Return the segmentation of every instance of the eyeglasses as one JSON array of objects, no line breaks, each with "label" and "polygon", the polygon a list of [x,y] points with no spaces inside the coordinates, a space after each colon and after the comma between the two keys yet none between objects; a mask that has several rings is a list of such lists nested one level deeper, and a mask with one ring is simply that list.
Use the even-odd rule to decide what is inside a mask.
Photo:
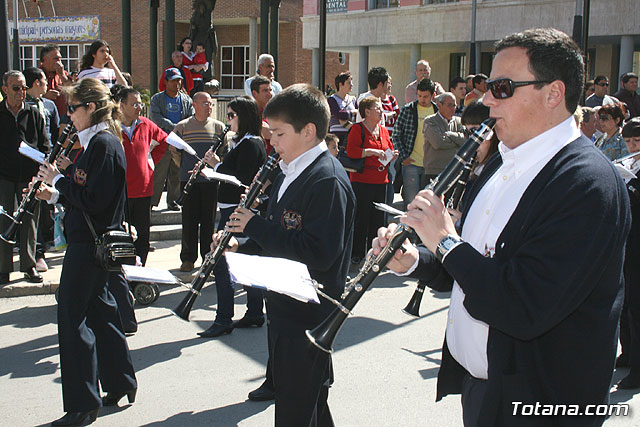
[{"label": "eyeglasses", "polygon": [[508,78],[498,78],[500,79],[486,80],[488,90],[490,90],[494,98],[499,99],[505,99],[513,96],[515,89],[518,87],[526,86],[536,84],[547,84],[552,81],[514,81]]},{"label": "eyeglasses", "polygon": [[134,108],[142,108],[144,107],[144,103],[140,102],[137,102],[130,105]]},{"label": "eyeglasses", "polygon": [[68,114],[73,114],[78,108],[85,107],[85,108],[89,106],[89,103],[80,103],[82,104],[67,105],[67,110]]},{"label": "eyeglasses", "polygon": [[15,92],[21,91],[19,90],[26,91],[28,88],[26,86],[12,86],[12,90]]},{"label": "eyeglasses", "polygon": [[237,113],[233,112],[228,112],[227,114],[227,118],[228,120],[232,120],[233,118],[237,117]]},{"label": "eyeglasses", "polygon": [[610,84],[605,82],[603,83],[599,83],[596,85],[603,87],[608,87],[609,85]]},{"label": "eyeglasses", "polygon": [[212,106],[213,104],[213,102],[209,101],[203,101],[201,104],[204,106]]}]

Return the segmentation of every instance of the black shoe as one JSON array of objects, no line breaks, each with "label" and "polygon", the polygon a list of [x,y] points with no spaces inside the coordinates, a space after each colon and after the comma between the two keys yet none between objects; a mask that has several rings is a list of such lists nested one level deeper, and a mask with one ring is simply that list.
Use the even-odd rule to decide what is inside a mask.
[{"label": "black shoe", "polygon": [[83,412],[67,412],[66,415],[59,419],[52,422],[51,425],[54,426],[78,426],[84,424],[86,420],[89,424],[96,420],[98,414],[99,408],[95,408],[94,410]]},{"label": "black shoe", "polygon": [[215,323],[206,330],[198,333],[198,335],[204,338],[212,338],[220,336],[224,334],[228,334],[232,333],[233,329],[233,325],[224,325]]},{"label": "black shoe", "polygon": [[10,282],[10,274],[8,273],[0,273],[0,285],[5,284]]},{"label": "black shoe", "polygon": [[269,386],[265,380],[260,387],[250,392],[248,395],[249,400],[254,401],[267,401],[275,399],[275,391]]},{"label": "black shoe", "polygon": [[112,406],[117,405],[120,400],[126,395],[130,404],[134,404],[137,391],[137,388],[124,392],[108,392],[102,399],[102,406]]},{"label": "black shoe", "polygon": [[617,357],[615,365],[616,368],[628,367],[629,365],[629,359],[627,355],[627,354],[622,353]]},{"label": "black shoe", "polygon": [[640,388],[640,375],[637,375],[633,373],[630,373],[620,381],[617,385],[618,389],[636,389]]},{"label": "black shoe", "polygon": [[233,325],[234,328],[248,328],[253,326],[260,327],[264,324],[265,320],[263,316],[257,317],[251,317],[245,316],[239,320],[234,322]]},{"label": "black shoe", "polygon": [[35,267],[31,267],[28,271],[24,272],[24,276],[29,282],[34,283],[39,283],[43,282],[43,278],[38,272]]},{"label": "black shoe", "polygon": [[167,209],[171,211],[180,211],[180,207],[175,203],[170,203],[167,205]]},{"label": "black shoe", "polygon": [[149,248],[149,252],[153,252],[156,251],[157,247],[156,249],[156,246],[150,245]]}]

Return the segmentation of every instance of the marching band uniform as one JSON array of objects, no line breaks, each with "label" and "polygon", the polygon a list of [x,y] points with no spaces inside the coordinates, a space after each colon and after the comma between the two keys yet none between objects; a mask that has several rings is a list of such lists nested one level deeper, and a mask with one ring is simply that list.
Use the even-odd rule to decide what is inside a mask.
[{"label": "marching band uniform", "polygon": [[[83,150],[71,169],[72,177],[57,176],[53,182],[55,188],[64,200],[66,211],[64,222],[68,245],[62,268],[58,309],[58,328],[64,408],[66,412],[83,412],[96,411],[102,404],[98,387],[98,379],[103,390],[109,393],[133,393],[134,398],[137,384],[131,359],[114,298],[107,288],[109,273],[98,266],[93,258],[94,240],[82,213],[87,211],[98,236],[109,230],[122,230],[125,205],[125,181],[126,161],[122,146],[116,137],[105,131],[106,124],[100,123],[78,133]],[[54,203],[59,198],[55,194],[50,203]]]},{"label": "marching band uniform", "polygon": [[[355,197],[346,173],[338,161],[328,153],[325,142],[321,142],[288,164],[280,163],[282,171],[273,184],[265,218],[255,215],[247,223],[244,232],[251,239],[246,245],[256,241],[266,256],[281,257],[305,263],[313,279],[324,285],[323,291],[334,298],[339,298],[343,291],[350,262],[355,206]],[[305,330],[314,328],[335,308],[329,301],[321,300],[321,304],[306,304],[273,292],[267,292],[266,297],[269,322],[269,350],[275,390],[276,408],[275,425],[280,426],[334,425],[327,404],[328,389],[332,380],[331,356],[315,347],[306,339]],[[242,245],[238,250],[244,252]]]}]

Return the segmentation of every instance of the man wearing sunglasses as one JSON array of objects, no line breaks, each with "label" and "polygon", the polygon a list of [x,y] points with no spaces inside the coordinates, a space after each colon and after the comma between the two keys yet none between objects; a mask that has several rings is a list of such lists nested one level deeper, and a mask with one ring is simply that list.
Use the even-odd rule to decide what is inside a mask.
[{"label": "man wearing sunglasses", "polygon": [[594,108],[600,106],[610,104],[614,104],[618,102],[618,100],[608,95],[607,95],[609,88],[609,78],[603,75],[600,75],[595,78],[594,83],[594,93],[585,100],[585,106]]},{"label": "man wearing sunglasses", "polygon": [[[38,163],[18,153],[18,147],[22,141],[34,149],[47,154],[51,147],[50,140],[45,128],[45,121],[37,107],[26,104],[25,100],[27,88],[25,76],[19,71],[9,70],[2,77],[2,90],[5,98],[0,104],[0,128],[3,134],[2,143],[0,147],[0,204],[7,211],[11,213],[23,197],[22,193],[38,170]],[[24,272],[27,280],[34,283],[42,282],[43,278],[36,270],[36,238],[40,208],[38,203],[32,215],[25,215],[20,230],[20,271]],[[0,284],[9,283],[9,274],[13,271],[13,246],[0,240]],[[0,219],[0,233],[4,233],[11,221],[3,215]]]},{"label": "man wearing sunglasses", "polygon": [[[623,298],[623,264],[625,240],[630,228],[629,199],[623,182],[613,166],[586,137],[582,137],[573,117],[584,86],[584,62],[579,47],[565,34],[555,29],[535,29],[508,36],[498,42],[483,103],[489,107],[500,142],[498,153],[491,157],[466,195],[458,230],[440,199],[429,190],[420,191],[400,221],[414,229],[425,246],[416,248],[405,242],[406,252],[398,251],[387,267],[426,281],[430,286],[441,285],[447,275],[453,286],[438,382],[437,401],[447,394],[462,394],[463,421],[466,426],[552,426],[595,426],[604,423],[604,416],[588,415],[588,405],[607,404],[617,348],[617,325]],[[381,229],[372,249],[375,255],[385,245],[395,227],[391,224],[387,230]],[[545,408],[552,415],[542,416],[534,408]],[[571,417],[571,412],[586,414]]]}]

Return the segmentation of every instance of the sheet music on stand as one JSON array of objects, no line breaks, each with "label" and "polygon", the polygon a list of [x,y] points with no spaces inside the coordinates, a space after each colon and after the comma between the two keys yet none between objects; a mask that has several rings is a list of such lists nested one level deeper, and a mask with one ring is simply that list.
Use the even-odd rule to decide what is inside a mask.
[{"label": "sheet music on stand", "polygon": [[179,283],[178,279],[172,274],[166,270],[157,269],[146,267],[130,265],[122,265],[122,270],[126,279],[132,282],[157,283],[164,284],[175,284]]},{"label": "sheet music on stand", "polygon": [[311,302],[319,305],[320,301],[306,265],[299,262],[281,258],[266,257],[227,252],[225,255],[232,281],[242,285],[259,288],[286,295],[304,303]]}]

